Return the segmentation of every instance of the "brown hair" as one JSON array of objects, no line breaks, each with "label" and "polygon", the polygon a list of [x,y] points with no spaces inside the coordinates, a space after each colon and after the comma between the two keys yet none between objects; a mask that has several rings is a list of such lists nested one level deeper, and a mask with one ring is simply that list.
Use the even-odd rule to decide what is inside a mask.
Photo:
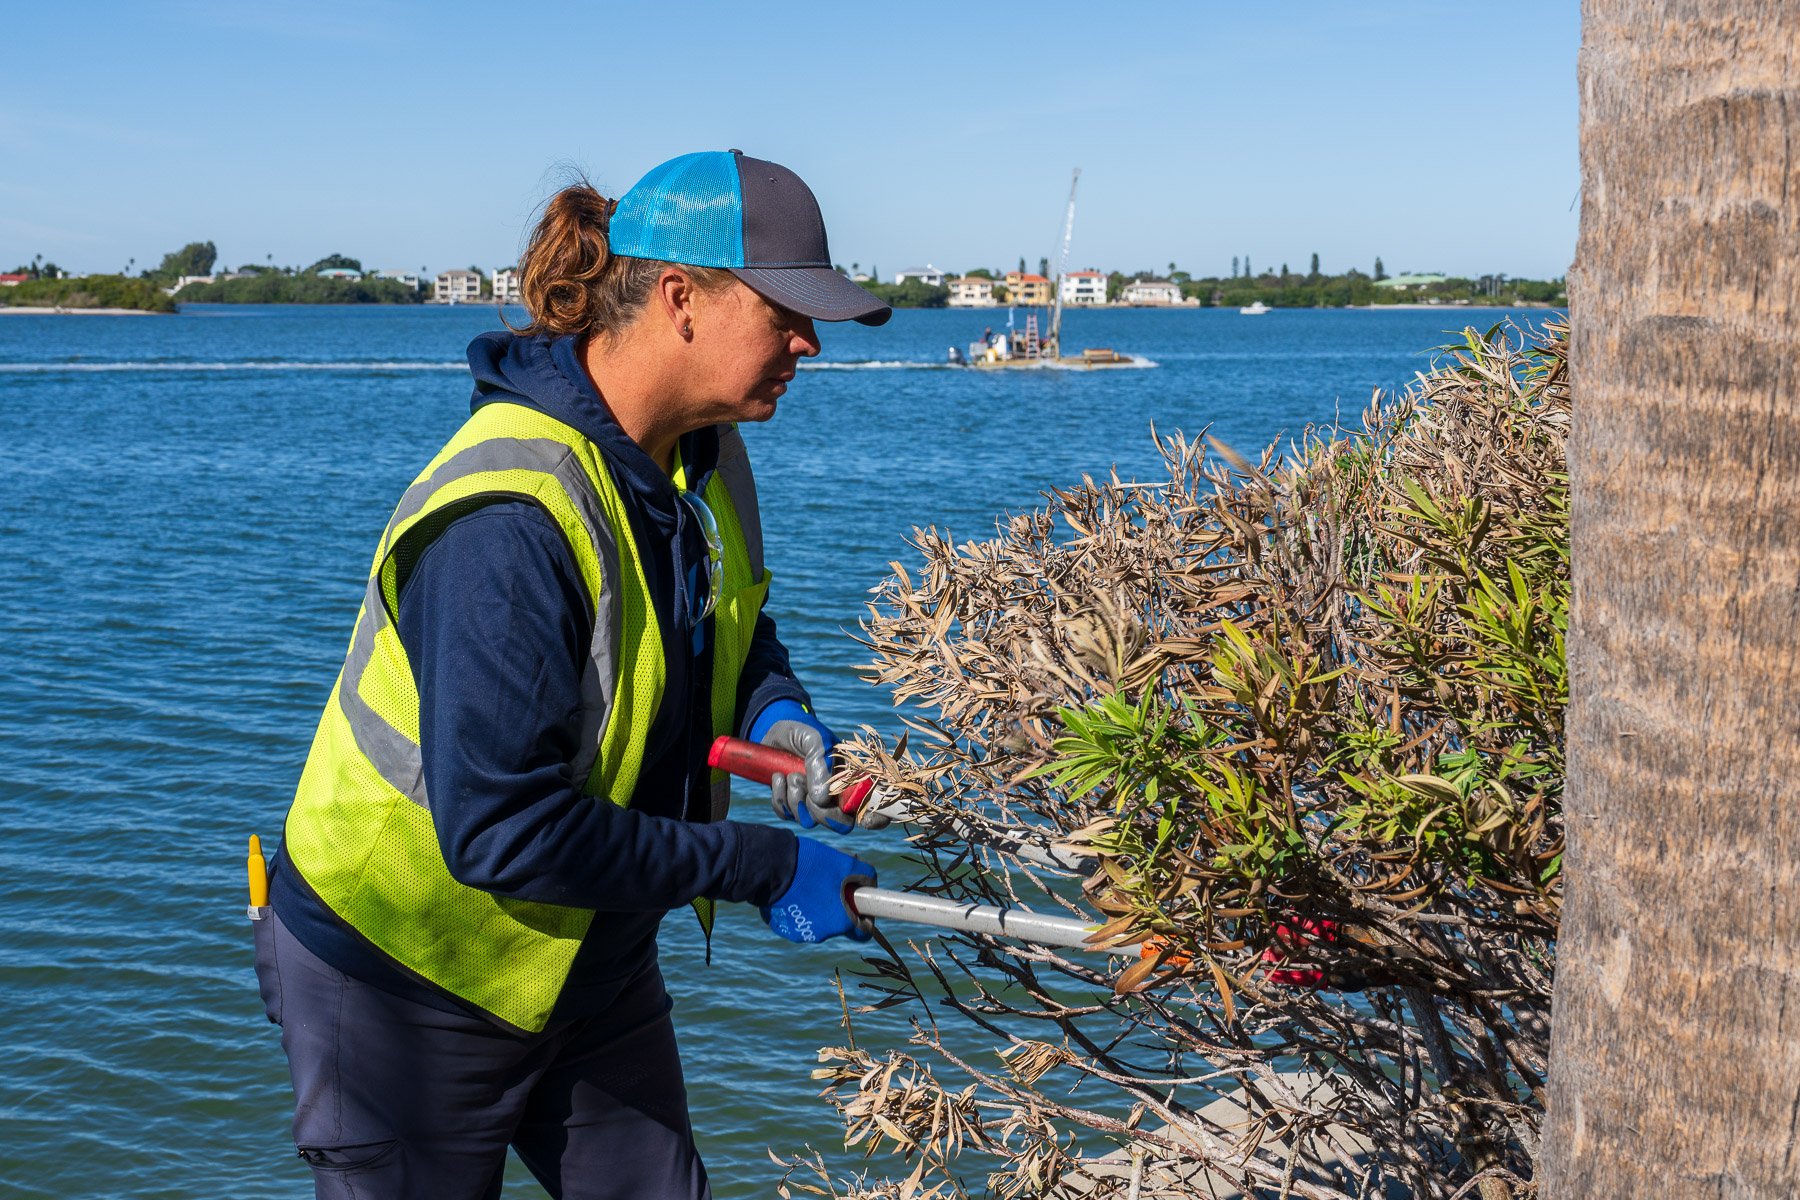
[{"label": "brown hair", "polygon": [[[520,264],[520,291],[531,322],[518,332],[525,334],[616,333],[641,312],[660,274],[672,263],[613,254],[609,244],[609,222],[618,202],[607,198],[583,179],[551,196],[531,235]],[[728,285],[734,278],[727,270],[681,265],[701,289],[714,290]]]}]

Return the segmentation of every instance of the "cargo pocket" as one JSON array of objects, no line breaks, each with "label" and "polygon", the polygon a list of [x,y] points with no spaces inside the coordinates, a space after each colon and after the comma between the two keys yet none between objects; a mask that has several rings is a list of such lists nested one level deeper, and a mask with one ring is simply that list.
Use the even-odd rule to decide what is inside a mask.
[{"label": "cargo pocket", "polygon": [[266,1016],[270,1022],[279,1026],[282,1019],[282,998],[278,956],[276,946],[276,933],[277,921],[272,913],[266,913],[263,919],[252,922],[254,942],[255,968]]}]

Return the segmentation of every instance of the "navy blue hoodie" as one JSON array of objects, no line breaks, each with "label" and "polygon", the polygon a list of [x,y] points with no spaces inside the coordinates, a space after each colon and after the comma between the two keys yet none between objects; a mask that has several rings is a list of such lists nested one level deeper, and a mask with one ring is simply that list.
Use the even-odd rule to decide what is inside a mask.
[{"label": "navy blue hoodie", "polygon": [[[474,339],[467,354],[476,385],[471,409],[501,400],[537,409],[574,428],[601,449],[626,504],[665,646],[667,682],[629,810],[582,795],[568,768],[576,754],[581,679],[593,627],[578,569],[559,525],[537,504],[508,498],[460,516],[433,541],[401,583],[397,629],[418,685],[424,779],[434,824],[450,873],[462,883],[508,897],[598,909],[556,1011],[559,1017],[598,1011],[655,955],[655,932],[663,914],[701,896],[767,905],[793,880],[796,838],[787,830],[728,821],[708,825],[709,795],[705,751],[710,739],[710,620],[693,629],[687,614],[704,606],[703,537],[668,477],[618,426],[582,366],[579,340],[493,332]],[[346,974],[440,1007],[456,1004],[417,981],[330,912],[296,872],[276,866],[271,902],[282,921],[307,948]],[[762,616],[738,691],[737,728],[745,732],[765,706],[779,698],[808,702],[768,615]],[[717,431],[707,428],[685,436],[679,445],[691,488],[702,491],[719,455]]]}]

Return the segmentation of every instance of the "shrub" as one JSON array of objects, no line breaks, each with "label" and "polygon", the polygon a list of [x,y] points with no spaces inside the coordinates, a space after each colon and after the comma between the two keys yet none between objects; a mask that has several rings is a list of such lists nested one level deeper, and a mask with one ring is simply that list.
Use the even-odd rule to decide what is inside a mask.
[{"label": "shrub", "polygon": [[[1307,433],[1285,461],[1273,447],[1253,463],[1220,445],[1163,438],[1167,480],[1154,485],[1085,479],[982,542],[955,545],[935,530],[915,531],[918,577],[896,563],[864,622],[874,680],[915,711],[897,748],[866,731],[843,748],[847,774],[869,776],[920,814],[908,831],[929,891],[964,901],[1100,913],[1096,943],[1140,948],[1122,972],[1114,959],[954,934],[866,959],[875,1004],[914,1013],[912,1045],[882,1049],[863,1039],[821,1052],[823,1078],[852,1144],[900,1156],[907,1178],[832,1182],[825,1160],[791,1161],[785,1186],[824,1194],[965,1196],[975,1169],[993,1195],[1190,1196],[1211,1181],[1307,1197],[1505,1195],[1530,1180],[1541,1118],[1560,885],[1569,590],[1565,325],[1534,335],[1471,332],[1407,393],[1372,403],[1355,434]],[[971,1022],[999,1057],[962,1054],[938,1022],[945,1010]],[[1095,865],[1077,876],[1020,856],[1025,846],[1079,849]]]}]

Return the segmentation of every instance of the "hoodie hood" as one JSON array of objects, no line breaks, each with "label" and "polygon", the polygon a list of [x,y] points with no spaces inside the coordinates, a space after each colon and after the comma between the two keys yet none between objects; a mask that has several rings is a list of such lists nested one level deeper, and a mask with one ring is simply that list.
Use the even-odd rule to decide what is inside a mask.
[{"label": "hoodie hood", "polygon": [[[575,429],[602,450],[620,487],[643,498],[658,526],[677,519],[674,483],[621,428],[584,369],[579,336],[522,335],[503,330],[478,335],[468,346],[467,357],[474,383],[471,412],[496,401],[512,403],[535,409]],[[718,437],[710,427],[684,436],[679,445],[691,485],[700,488],[717,463]]]}]

